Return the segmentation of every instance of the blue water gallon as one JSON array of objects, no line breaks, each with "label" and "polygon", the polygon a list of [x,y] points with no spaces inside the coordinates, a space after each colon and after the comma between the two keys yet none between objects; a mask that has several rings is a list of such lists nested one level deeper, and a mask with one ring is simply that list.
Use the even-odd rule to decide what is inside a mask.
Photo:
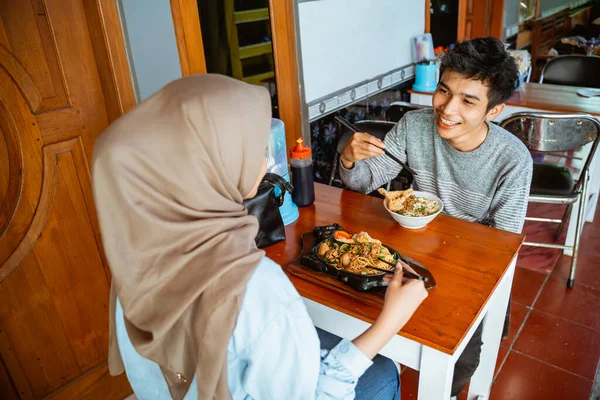
[{"label": "blue water gallon", "polygon": [[412,88],[413,90],[421,92],[434,92],[437,86],[438,80],[438,73],[439,63],[432,63],[430,64],[416,64],[415,82]]},{"label": "blue water gallon", "polygon": [[[275,173],[283,177],[286,181],[290,182],[290,177],[287,159],[285,129],[284,124],[281,120],[273,118],[271,123],[270,136],[266,152],[267,168],[267,172]],[[294,204],[290,193],[286,193],[284,197],[284,203],[279,209],[284,225],[287,225],[297,220],[299,214],[298,207]],[[279,189],[276,188],[275,194],[279,195]]]}]

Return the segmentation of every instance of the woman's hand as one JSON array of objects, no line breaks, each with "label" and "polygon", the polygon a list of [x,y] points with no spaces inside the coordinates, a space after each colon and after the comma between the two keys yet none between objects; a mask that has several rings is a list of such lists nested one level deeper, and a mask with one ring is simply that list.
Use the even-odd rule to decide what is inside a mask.
[{"label": "woman's hand", "polygon": [[370,328],[352,342],[369,358],[373,358],[394,335],[397,334],[410,318],[419,306],[428,295],[423,281],[410,279],[403,283],[403,268],[406,264],[399,260],[396,266],[396,270],[393,276],[387,276],[384,278],[388,283],[384,304],[380,315]]},{"label": "woman's hand", "polygon": [[402,328],[414,313],[420,304],[427,298],[428,294],[425,288],[423,281],[410,279],[403,280],[403,269],[406,265],[403,261],[399,260],[396,265],[396,270],[393,276],[383,277],[388,283],[384,304],[381,314],[376,322],[380,321],[396,333]]},{"label": "woman's hand", "polygon": [[341,151],[340,158],[343,166],[347,169],[351,169],[354,165],[355,162],[368,158],[378,156],[384,154],[383,148],[385,148],[383,141],[367,133],[357,132],[351,138]]}]

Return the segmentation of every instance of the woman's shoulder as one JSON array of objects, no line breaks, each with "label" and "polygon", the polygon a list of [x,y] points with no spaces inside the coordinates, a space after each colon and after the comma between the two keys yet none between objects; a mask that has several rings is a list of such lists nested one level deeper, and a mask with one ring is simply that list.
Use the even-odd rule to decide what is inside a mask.
[{"label": "woman's shoulder", "polygon": [[289,279],[283,271],[281,266],[269,258],[265,256],[260,262],[248,283],[246,289],[246,296],[243,302],[254,300],[254,298],[260,298],[268,296],[274,300],[285,301],[294,300],[299,298],[297,291]]},{"label": "woman's shoulder", "polygon": [[239,353],[256,340],[271,324],[281,326],[283,322],[288,319],[288,313],[295,312],[302,300],[295,288],[280,266],[271,259],[264,257],[257,267],[253,275],[247,284],[241,309],[237,321],[230,347],[230,352]]}]

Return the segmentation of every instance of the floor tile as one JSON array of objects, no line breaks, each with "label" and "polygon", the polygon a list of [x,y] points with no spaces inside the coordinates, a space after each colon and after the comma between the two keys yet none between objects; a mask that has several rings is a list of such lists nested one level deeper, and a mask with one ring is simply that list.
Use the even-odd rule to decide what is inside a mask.
[{"label": "floor tile", "polygon": [[516,335],[523,323],[530,309],[520,304],[513,302],[511,305],[511,317],[509,335],[506,340],[502,341],[501,344],[505,346],[510,347],[514,341]]},{"label": "floor tile", "polygon": [[[527,246],[523,246],[519,252],[517,263],[518,267],[527,269],[546,274],[550,274],[562,252],[556,249]],[[530,240],[529,235],[526,240]]]},{"label": "floor tile", "polygon": [[[567,205],[559,205],[547,203],[528,203],[528,207],[526,213],[527,217],[534,217],[553,218],[557,219],[562,217]],[[530,224],[536,221],[527,221],[526,224]]]},{"label": "floor tile", "polygon": [[[523,246],[519,253],[517,264],[518,267],[525,268],[548,274],[550,273],[562,251],[555,249],[527,246]],[[525,241],[541,243],[564,243],[564,235],[556,241],[554,239],[554,233],[557,227],[556,224],[552,224],[534,221],[526,221],[522,233],[527,236]],[[545,213],[537,213],[538,216],[542,215],[546,216],[551,211],[545,211]]]},{"label": "floor tile", "polygon": [[531,306],[546,278],[544,274],[527,269],[518,267],[515,271],[515,276],[513,281],[512,298],[513,303],[518,303],[527,306]]},{"label": "floor tile", "polygon": [[[600,290],[600,255],[596,255],[580,252],[578,259],[575,278],[575,285],[580,284],[598,289]],[[552,272],[552,276],[566,283],[569,276],[570,271],[571,257],[562,255],[560,258]]]},{"label": "floor tile", "polygon": [[492,388],[490,399],[497,400],[558,400],[575,399],[587,400],[592,389],[592,382],[565,371],[518,353],[511,351]]},{"label": "floor tile", "polygon": [[582,326],[538,311],[533,310],[525,324],[524,328],[513,346],[513,350],[520,352],[576,374],[593,381],[600,356],[600,332]]},{"label": "floor tile", "polygon": [[584,253],[596,255],[600,256],[600,226],[591,224],[592,223],[586,223],[584,226],[580,243],[580,253]]},{"label": "floor tile", "polygon": [[566,319],[600,331],[600,290],[593,289],[581,285],[577,285],[571,289],[567,287],[565,281],[551,276],[546,283],[538,300],[534,308]]}]

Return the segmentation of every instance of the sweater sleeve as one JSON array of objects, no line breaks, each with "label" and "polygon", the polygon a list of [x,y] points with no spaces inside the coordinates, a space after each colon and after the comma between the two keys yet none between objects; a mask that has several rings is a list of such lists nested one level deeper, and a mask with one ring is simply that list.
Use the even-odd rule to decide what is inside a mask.
[{"label": "sweater sleeve", "polygon": [[514,167],[510,169],[498,187],[490,205],[489,217],[490,225],[503,230],[517,233],[521,233],[524,223],[528,203],[528,199],[532,177],[533,164],[530,156],[528,154],[527,157],[523,157]]},{"label": "sweater sleeve", "polygon": [[[395,178],[401,170],[402,167],[385,154],[380,156],[363,160],[356,163],[352,169],[345,169],[340,159],[340,175],[344,184],[353,190],[364,193],[369,193]],[[402,161],[406,162],[407,158],[406,151],[406,118],[402,118],[386,136],[384,142],[387,150]]]}]

